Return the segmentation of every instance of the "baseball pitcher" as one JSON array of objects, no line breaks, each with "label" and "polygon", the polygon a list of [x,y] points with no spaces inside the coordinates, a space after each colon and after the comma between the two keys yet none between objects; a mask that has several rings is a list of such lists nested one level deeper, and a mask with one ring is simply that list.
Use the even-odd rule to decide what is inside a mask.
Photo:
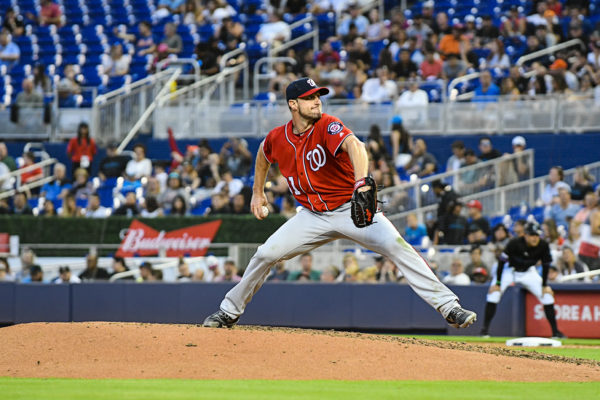
[{"label": "baseball pitcher", "polygon": [[303,207],[298,214],[284,224],[260,246],[250,261],[241,281],[227,293],[218,311],[205,319],[204,327],[232,327],[237,323],[246,306],[265,281],[273,264],[280,260],[286,260],[337,239],[346,238],[391,259],[399,268],[417,294],[443,315],[451,326],[464,328],[476,321],[476,313],[461,308],[455,294],[439,281],[422,258],[401,236],[394,226],[381,212],[377,212],[377,190],[375,182],[368,174],[368,158],[364,145],[339,119],[323,113],[320,96],[329,92],[327,88],[317,86],[311,78],[301,78],[291,83],[286,90],[287,103],[292,116],[289,122],[272,130],[261,144],[257,153],[251,211],[259,221],[265,217],[262,208],[268,204],[264,191],[265,179],[271,164],[276,163],[287,180],[290,191]]}]

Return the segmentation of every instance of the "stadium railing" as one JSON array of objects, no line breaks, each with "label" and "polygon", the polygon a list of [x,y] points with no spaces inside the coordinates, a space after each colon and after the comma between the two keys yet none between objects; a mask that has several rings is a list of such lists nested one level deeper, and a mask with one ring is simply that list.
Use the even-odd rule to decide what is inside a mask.
[{"label": "stadium railing", "polygon": [[292,32],[296,29],[303,27],[307,32],[278,46],[269,48],[268,53],[268,57],[274,57],[288,49],[306,41],[312,41],[312,47],[315,55],[319,49],[319,29],[317,21],[312,15],[308,15],[308,16],[297,21],[289,25],[289,27]]},{"label": "stadium railing", "polygon": [[[8,198],[19,192],[30,190],[42,186],[47,183],[52,182],[55,178],[54,176],[49,174],[50,167],[58,161],[54,158],[49,158],[26,167],[20,168],[4,175],[0,176],[0,185],[7,180],[15,180],[14,187],[11,189],[0,192],[0,199]],[[39,168],[42,168],[46,176],[26,184],[22,184],[21,177],[23,173],[34,171]]]},{"label": "stadium railing", "polygon": [[[488,216],[497,217],[501,220],[507,216],[512,217],[510,212],[512,208],[518,218],[527,218],[530,214],[540,222],[543,217],[543,207],[540,202],[541,196],[548,181],[548,175],[472,194],[468,194],[460,197],[463,202],[475,199],[482,203],[484,215]],[[387,215],[391,222],[402,232],[406,225],[406,219],[409,214],[416,213],[419,220],[424,221],[437,218],[437,204],[429,204],[429,205],[394,214]],[[585,165],[591,175],[595,177],[597,182],[600,178],[600,161]],[[576,168],[564,170],[564,181],[573,185]],[[389,191],[393,193],[394,188]]]}]

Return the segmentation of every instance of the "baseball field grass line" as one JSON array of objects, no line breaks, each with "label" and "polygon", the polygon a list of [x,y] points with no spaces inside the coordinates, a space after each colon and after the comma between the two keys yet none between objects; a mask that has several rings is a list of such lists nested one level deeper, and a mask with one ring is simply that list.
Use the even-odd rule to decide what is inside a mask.
[{"label": "baseball field grass line", "polygon": [[216,400],[241,399],[273,400],[286,399],[313,400],[394,399],[411,398],[411,400],[452,399],[482,400],[521,399],[535,400],[595,398],[600,390],[600,383],[595,382],[583,383],[550,382],[540,383],[474,381],[470,382],[444,381],[281,381],[255,380],[106,380],[60,379],[0,378],[0,391],[2,399],[9,400],[177,400],[199,399]]},{"label": "baseball field grass line", "polygon": [[[441,335],[398,335],[404,337],[435,340],[452,341],[472,342],[481,343],[504,343],[510,339],[514,339],[514,337],[494,337],[484,338],[480,336],[463,336]],[[600,339],[590,339],[568,338],[559,340],[565,345],[588,346],[600,346]]]}]

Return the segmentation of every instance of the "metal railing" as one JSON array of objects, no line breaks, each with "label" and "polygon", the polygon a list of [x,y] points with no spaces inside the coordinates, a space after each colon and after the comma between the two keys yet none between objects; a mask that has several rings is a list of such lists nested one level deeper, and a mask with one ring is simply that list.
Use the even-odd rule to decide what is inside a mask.
[{"label": "metal railing", "polygon": [[557,44],[543,49],[526,55],[521,56],[517,61],[515,65],[519,66],[523,65],[525,62],[551,54],[564,49],[572,47],[579,46],[584,49],[587,48],[581,39],[573,39],[566,42]]},{"label": "metal railing", "polygon": [[197,59],[193,58],[172,58],[174,59],[167,58],[157,63],[156,67],[157,71],[160,71],[177,66],[182,68],[186,66],[190,66],[194,72],[193,74],[185,73],[181,72],[180,78],[191,79],[195,82],[201,78],[201,68],[199,64]]},{"label": "metal railing", "polygon": [[[292,65],[296,65],[297,63],[296,59],[291,57],[263,57],[256,61],[254,66],[253,83],[253,92],[256,96],[260,91],[260,80],[266,79],[270,79],[274,76],[274,72],[272,68],[272,65],[279,62],[288,63]],[[261,73],[260,70],[264,64],[268,64],[269,68],[266,73]]]},{"label": "metal railing", "polygon": [[[95,97],[92,112],[91,135],[102,144],[111,141],[121,141],[125,135],[129,132],[144,113],[154,98],[173,74],[172,70],[166,70],[157,73],[108,93]],[[143,130],[149,132],[151,127],[146,125]]]},{"label": "metal railing", "polygon": [[244,61],[242,63],[243,67],[241,73],[242,73],[243,99],[249,99],[249,93],[250,69],[249,67],[248,56],[245,49],[245,43],[241,43],[239,47],[236,49],[224,54],[219,61],[220,65],[220,71],[223,72],[228,68],[235,67],[240,63],[234,63],[232,66],[230,61],[242,56],[244,57]]},{"label": "metal railing", "polygon": [[[533,207],[542,206],[541,197],[549,178],[547,175],[520,182],[487,190],[481,192],[464,195],[460,192],[462,202],[466,202],[473,199],[479,200],[482,203],[484,214],[490,216],[498,216],[505,215],[511,207],[524,207],[528,210]],[[394,214],[388,215],[388,217],[396,227],[402,231],[406,225],[406,219],[409,214],[415,213],[420,221],[424,221],[437,218],[437,204],[428,203],[426,206]],[[597,182],[600,178],[600,161],[586,165],[591,175],[595,177]],[[574,183],[574,176],[577,168],[573,168],[564,171],[564,181],[571,185]]]},{"label": "metal railing", "polygon": [[[414,179],[410,182],[402,183],[401,185],[383,189],[378,193],[379,198],[384,201],[384,210],[388,213],[395,213],[413,210],[432,205],[437,205],[438,200],[431,187],[433,181],[439,180],[453,187],[455,191],[463,196],[478,193],[483,191],[508,185],[524,179],[533,179],[534,163],[534,152],[532,148],[515,154],[507,154],[492,160],[481,162],[452,171],[434,175],[420,179]],[[518,162],[527,166],[527,172],[520,177],[513,166]]]},{"label": "metal railing", "polygon": [[44,160],[26,167],[21,168],[6,174],[0,176],[0,188],[7,179],[16,180],[15,188],[0,192],[0,199],[11,197],[16,193],[25,191],[42,186],[47,183],[51,182],[56,178],[52,175],[46,176],[29,183],[23,185],[20,179],[23,173],[33,171],[39,168],[45,169],[48,171],[51,166],[58,161],[54,158],[51,158]]},{"label": "metal railing", "polygon": [[310,31],[296,38],[286,42],[278,46],[269,48],[268,53],[268,57],[274,57],[284,51],[305,41],[312,40],[312,45],[315,55],[319,48],[319,30],[317,20],[312,16],[310,15],[289,25],[291,31],[308,23],[311,27]]}]

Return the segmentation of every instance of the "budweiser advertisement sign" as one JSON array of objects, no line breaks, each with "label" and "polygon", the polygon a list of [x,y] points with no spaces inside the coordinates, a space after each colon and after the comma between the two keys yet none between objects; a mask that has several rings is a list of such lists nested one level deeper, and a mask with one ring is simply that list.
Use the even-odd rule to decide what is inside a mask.
[{"label": "budweiser advertisement sign", "polygon": [[[600,338],[600,292],[596,291],[574,291],[570,292],[555,292],[555,309],[558,328],[568,337],[585,338]],[[527,292],[526,301],[526,332],[527,336],[551,336],[551,331],[550,326],[546,319],[543,306],[533,295]]]},{"label": "budweiser advertisement sign", "polygon": [[204,256],[221,224],[221,220],[205,223],[168,232],[156,230],[136,220],[134,220],[131,224],[116,254],[118,257],[148,256],[155,255],[164,252],[167,257],[189,256]]}]

